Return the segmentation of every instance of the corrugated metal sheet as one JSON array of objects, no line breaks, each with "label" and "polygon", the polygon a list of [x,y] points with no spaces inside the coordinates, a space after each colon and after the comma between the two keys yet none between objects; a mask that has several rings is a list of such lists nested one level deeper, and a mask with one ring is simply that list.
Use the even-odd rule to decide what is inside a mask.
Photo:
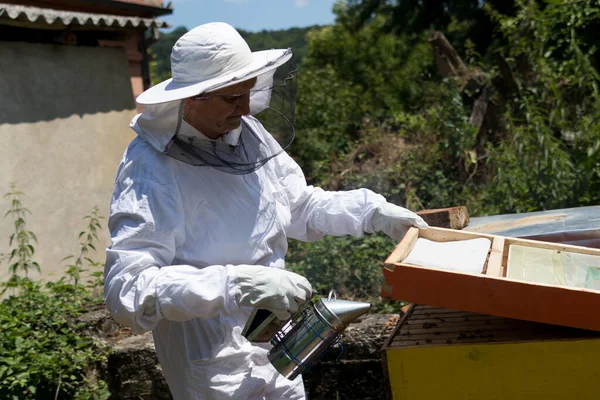
[{"label": "corrugated metal sheet", "polygon": [[463,230],[482,233],[490,233],[505,236],[517,237],[583,246],[600,248],[600,206],[582,207],[516,214],[497,215],[471,218],[468,226]]},{"label": "corrugated metal sheet", "polygon": [[103,26],[124,28],[129,27],[149,27],[165,28],[170,27],[166,22],[150,18],[143,18],[124,16],[105,14],[100,14],[58,10],[46,8],[0,3],[0,21],[4,19],[43,23],[50,25],[58,24],[103,27]]}]

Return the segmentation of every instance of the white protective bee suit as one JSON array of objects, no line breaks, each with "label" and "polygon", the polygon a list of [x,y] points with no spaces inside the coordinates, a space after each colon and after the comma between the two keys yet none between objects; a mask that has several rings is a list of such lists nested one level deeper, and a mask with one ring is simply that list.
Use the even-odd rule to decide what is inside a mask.
[{"label": "white protective bee suit", "polygon": [[[382,231],[394,236],[393,231],[411,225],[426,226],[415,214],[390,204],[381,196],[365,189],[342,192],[329,192],[307,185],[302,171],[293,159],[284,152],[271,159],[259,169],[246,174],[229,174],[210,167],[191,165],[164,154],[173,132],[164,128],[179,124],[179,135],[201,137],[201,133],[185,122],[176,111],[179,100],[161,105],[133,118],[131,126],[139,135],[127,148],[118,169],[110,208],[109,227],[113,244],[107,249],[105,277],[105,298],[108,309],[117,321],[138,333],[152,331],[159,362],[175,399],[295,399],[305,398],[301,376],[291,382],[277,373],[267,360],[268,345],[257,345],[249,342],[240,334],[252,309],[242,302],[243,292],[253,290],[239,282],[250,282],[258,276],[248,276],[247,265],[284,269],[288,237],[306,241],[318,240],[325,235],[362,235],[366,232]],[[243,117],[243,123],[262,139],[271,140],[270,135],[254,117]],[[240,132],[232,132],[223,139],[234,146]]]}]

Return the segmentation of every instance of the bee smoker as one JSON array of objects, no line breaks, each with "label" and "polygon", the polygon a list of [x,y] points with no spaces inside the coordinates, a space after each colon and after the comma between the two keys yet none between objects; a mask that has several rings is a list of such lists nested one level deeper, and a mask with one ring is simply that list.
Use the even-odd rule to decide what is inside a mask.
[{"label": "bee smoker", "polygon": [[256,309],[242,333],[248,340],[258,342],[270,342],[273,346],[268,355],[269,360],[276,370],[291,381],[308,368],[313,365],[335,344],[340,340],[341,334],[349,324],[363,314],[369,311],[371,307],[370,303],[343,300],[336,299],[335,293],[331,291],[327,299],[323,298],[313,303],[309,303],[288,321],[279,321],[269,311]]}]

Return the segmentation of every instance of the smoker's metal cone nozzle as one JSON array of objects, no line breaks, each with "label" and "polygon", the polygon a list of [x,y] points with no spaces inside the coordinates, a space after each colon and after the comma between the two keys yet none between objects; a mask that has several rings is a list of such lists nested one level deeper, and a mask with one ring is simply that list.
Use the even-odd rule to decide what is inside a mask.
[{"label": "smoker's metal cone nozzle", "polygon": [[345,326],[346,326],[359,317],[369,311],[371,307],[371,303],[353,301],[332,299],[321,299],[323,305]]}]

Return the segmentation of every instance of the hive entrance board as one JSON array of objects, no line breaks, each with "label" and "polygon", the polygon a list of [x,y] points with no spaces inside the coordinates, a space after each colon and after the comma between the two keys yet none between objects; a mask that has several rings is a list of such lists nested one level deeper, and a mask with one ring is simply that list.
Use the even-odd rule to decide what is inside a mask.
[{"label": "hive entrance board", "polygon": [[[600,303],[600,250],[583,247],[437,228],[422,230],[412,227],[385,262],[382,296],[397,300],[532,321],[587,329],[600,330],[600,320],[597,315]],[[460,245],[475,239],[484,240],[488,243],[485,256],[481,260],[481,249],[476,257],[482,264],[473,263],[470,257],[464,257],[464,264],[470,263],[470,268],[461,268],[460,256],[470,254],[467,250],[459,250]],[[430,250],[434,258],[453,266],[448,268],[434,263],[427,265],[427,258],[415,263],[412,251],[418,249],[417,243],[431,240],[440,250]],[[447,246],[455,250],[443,250],[443,246]]]}]

